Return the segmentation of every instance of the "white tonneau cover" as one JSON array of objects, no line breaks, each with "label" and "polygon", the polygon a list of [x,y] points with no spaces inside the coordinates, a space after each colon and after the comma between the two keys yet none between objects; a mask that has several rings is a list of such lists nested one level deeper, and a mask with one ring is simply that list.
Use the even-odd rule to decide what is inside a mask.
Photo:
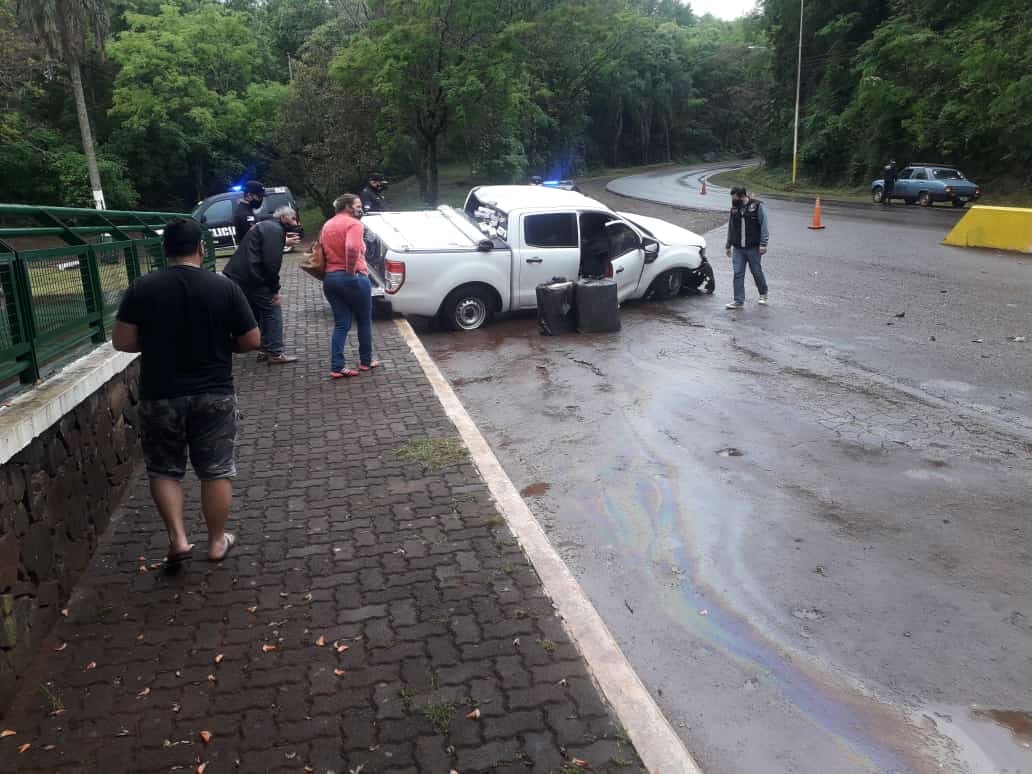
[{"label": "white tonneau cover", "polygon": [[476,250],[479,243],[487,238],[460,213],[445,205],[435,210],[404,212],[389,212],[369,214],[362,219],[365,225],[379,237],[391,250],[399,252],[428,251]]}]

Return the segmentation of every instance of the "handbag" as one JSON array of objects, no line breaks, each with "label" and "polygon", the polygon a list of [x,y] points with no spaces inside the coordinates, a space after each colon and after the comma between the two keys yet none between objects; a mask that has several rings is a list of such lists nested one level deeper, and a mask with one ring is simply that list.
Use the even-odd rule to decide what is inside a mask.
[{"label": "handbag", "polygon": [[325,278],[326,270],[326,256],[321,242],[317,241],[312,246],[311,252],[305,254],[304,258],[299,266],[300,269],[311,276],[321,281]]}]

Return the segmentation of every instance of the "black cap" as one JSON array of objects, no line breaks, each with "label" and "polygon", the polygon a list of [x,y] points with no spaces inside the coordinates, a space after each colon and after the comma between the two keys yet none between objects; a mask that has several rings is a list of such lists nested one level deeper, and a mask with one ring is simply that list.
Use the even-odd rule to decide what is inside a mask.
[{"label": "black cap", "polygon": [[385,181],[385,176],[380,172],[371,172],[368,176],[368,180],[376,182],[381,182]]},{"label": "black cap", "polygon": [[244,186],[243,191],[247,194],[255,194],[264,197],[265,193],[265,190],[261,182],[254,180],[250,180]]}]

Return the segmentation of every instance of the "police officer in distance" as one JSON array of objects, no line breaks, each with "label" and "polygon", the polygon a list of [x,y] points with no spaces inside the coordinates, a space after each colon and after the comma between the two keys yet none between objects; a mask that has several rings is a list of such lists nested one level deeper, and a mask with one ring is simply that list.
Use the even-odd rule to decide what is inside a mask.
[{"label": "police officer in distance", "polygon": [[359,195],[362,203],[364,213],[371,213],[382,212],[386,210],[386,202],[384,192],[387,186],[387,182],[383,174],[378,172],[374,172],[369,175],[366,186],[361,190]]},{"label": "police officer in distance", "polygon": [[897,168],[895,160],[890,160],[889,164],[885,165],[883,177],[883,190],[881,202],[882,206],[891,204],[891,198],[894,193],[894,188],[897,177]]},{"label": "police officer in distance", "polygon": [[244,196],[236,203],[233,213],[233,220],[235,231],[235,241],[238,246],[249,230],[254,226],[258,219],[256,212],[261,208],[265,194],[265,189],[261,182],[254,180],[246,182],[243,190]]},{"label": "police officer in distance", "polygon": [[734,276],[733,281],[734,301],[726,305],[726,309],[742,309],[745,299],[745,273],[748,266],[755,281],[759,295],[758,303],[765,306],[768,302],[768,288],[761,264],[762,256],[766,253],[769,236],[765,209],[762,202],[749,196],[744,186],[737,186],[731,189],[732,206],[730,212],[725,254],[733,259]]}]

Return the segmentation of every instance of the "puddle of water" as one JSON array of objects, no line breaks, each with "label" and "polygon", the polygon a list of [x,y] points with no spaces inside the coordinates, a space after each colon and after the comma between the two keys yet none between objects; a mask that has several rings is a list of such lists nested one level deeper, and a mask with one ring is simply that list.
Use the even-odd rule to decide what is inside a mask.
[{"label": "puddle of water", "polygon": [[541,496],[547,493],[551,487],[550,484],[543,482],[536,482],[525,487],[520,491],[521,497],[532,497]]},{"label": "puddle of water", "polygon": [[1032,771],[1032,712],[983,708],[977,705],[965,706],[932,705],[918,712],[918,720],[922,720],[924,725],[952,742],[954,755],[978,774],[1027,774]]},{"label": "puddle of water", "polygon": [[904,472],[905,476],[913,480],[926,481],[943,481],[948,482],[953,481],[953,477],[947,474],[941,472],[916,469],[912,469]]},{"label": "puddle of water", "polygon": [[941,392],[968,393],[976,389],[975,386],[965,382],[953,380],[931,380],[923,383],[919,386],[923,389],[930,392]]}]

